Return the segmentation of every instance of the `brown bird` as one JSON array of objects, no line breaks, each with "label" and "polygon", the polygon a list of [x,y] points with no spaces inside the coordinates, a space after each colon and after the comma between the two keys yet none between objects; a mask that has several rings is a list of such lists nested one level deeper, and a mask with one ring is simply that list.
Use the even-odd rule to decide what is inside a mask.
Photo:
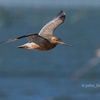
[{"label": "brown bird", "polygon": [[30,34],[14,38],[8,40],[0,43],[1,44],[5,43],[19,39],[24,38],[26,37],[29,41],[30,42],[23,45],[17,47],[20,48],[27,50],[25,49],[31,50],[35,49],[34,50],[42,51],[46,51],[52,49],[58,44],[62,44],[72,47],[72,45],[67,44],[63,42],[62,42],[60,38],[56,37],[53,36],[53,33],[56,27],[60,25],[60,24],[64,22],[65,17],[65,13],[66,12],[62,11],[56,16],[55,16],[53,20],[52,20],[48,23],[40,30],[39,34]]}]

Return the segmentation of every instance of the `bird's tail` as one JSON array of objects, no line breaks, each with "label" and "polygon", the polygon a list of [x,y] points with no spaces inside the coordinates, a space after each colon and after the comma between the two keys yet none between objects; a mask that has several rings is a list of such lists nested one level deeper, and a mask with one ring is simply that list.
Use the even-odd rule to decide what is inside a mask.
[{"label": "bird's tail", "polygon": [[21,48],[26,50],[27,48],[27,46],[23,45],[17,47],[20,48]]}]

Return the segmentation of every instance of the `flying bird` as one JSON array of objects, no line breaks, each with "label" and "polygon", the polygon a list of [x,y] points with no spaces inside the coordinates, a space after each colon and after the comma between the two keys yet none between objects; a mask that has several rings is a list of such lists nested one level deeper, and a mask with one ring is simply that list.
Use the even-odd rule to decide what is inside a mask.
[{"label": "flying bird", "polygon": [[56,28],[57,27],[64,22],[64,20],[66,16],[65,17],[65,12],[63,11],[61,11],[58,15],[54,17],[54,19],[49,22],[40,30],[39,34],[34,33],[18,37],[10,39],[6,41],[0,43],[1,44],[13,41],[19,39],[24,38],[26,37],[29,41],[30,42],[23,45],[17,47],[20,48],[27,50],[31,50],[46,51],[52,49],[58,44],[62,44],[72,47],[72,45],[67,44],[63,42],[62,42],[60,38],[56,37],[53,36],[53,33]]}]

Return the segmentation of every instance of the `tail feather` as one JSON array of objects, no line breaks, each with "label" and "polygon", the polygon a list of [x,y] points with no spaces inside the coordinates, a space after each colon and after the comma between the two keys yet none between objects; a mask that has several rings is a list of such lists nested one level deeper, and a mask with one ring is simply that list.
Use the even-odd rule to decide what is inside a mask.
[{"label": "tail feather", "polygon": [[18,48],[23,48],[23,46],[18,46]]},{"label": "tail feather", "polygon": [[21,48],[26,50],[27,48],[27,46],[23,45],[17,47],[20,48]]}]

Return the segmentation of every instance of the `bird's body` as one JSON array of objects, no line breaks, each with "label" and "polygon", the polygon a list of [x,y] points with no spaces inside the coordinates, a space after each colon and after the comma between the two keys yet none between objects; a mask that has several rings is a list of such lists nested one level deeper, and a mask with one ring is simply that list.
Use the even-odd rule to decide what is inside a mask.
[{"label": "bird's body", "polygon": [[42,42],[38,43],[32,43],[34,42],[23,44],[25,45],[19,46],[17,47],[20,48],[32,50],[34,49],[35,50],[42,51],[46,51],[51,49],[55,47],[57,44],[53,44],[51,43],[47,40],[43,39]]},{"label": "bird's body", "polygon": [[68,46],[72,46],[73,45],[69,45],[62,42],[60,38],[56,37],[53,36],[53,33],[56,27],[60,25],[60,24],[64,22],[65,16],[65,15],[64,11],[61,11],[53,20],[48,23],[40,30],[39,34],[35,34],[34,32],[34,34],[30,34],[26,35],[11,39],[8,40],[0,43],[1,44],[16,40],[18,39],[25,38],[25,37],[28,38],[29,41],[30,42],[23,45],[17,47],[19,48],[23,48],[24,49],[31,50],[46,51],[52,49],[58,44],[63,44]]}]

